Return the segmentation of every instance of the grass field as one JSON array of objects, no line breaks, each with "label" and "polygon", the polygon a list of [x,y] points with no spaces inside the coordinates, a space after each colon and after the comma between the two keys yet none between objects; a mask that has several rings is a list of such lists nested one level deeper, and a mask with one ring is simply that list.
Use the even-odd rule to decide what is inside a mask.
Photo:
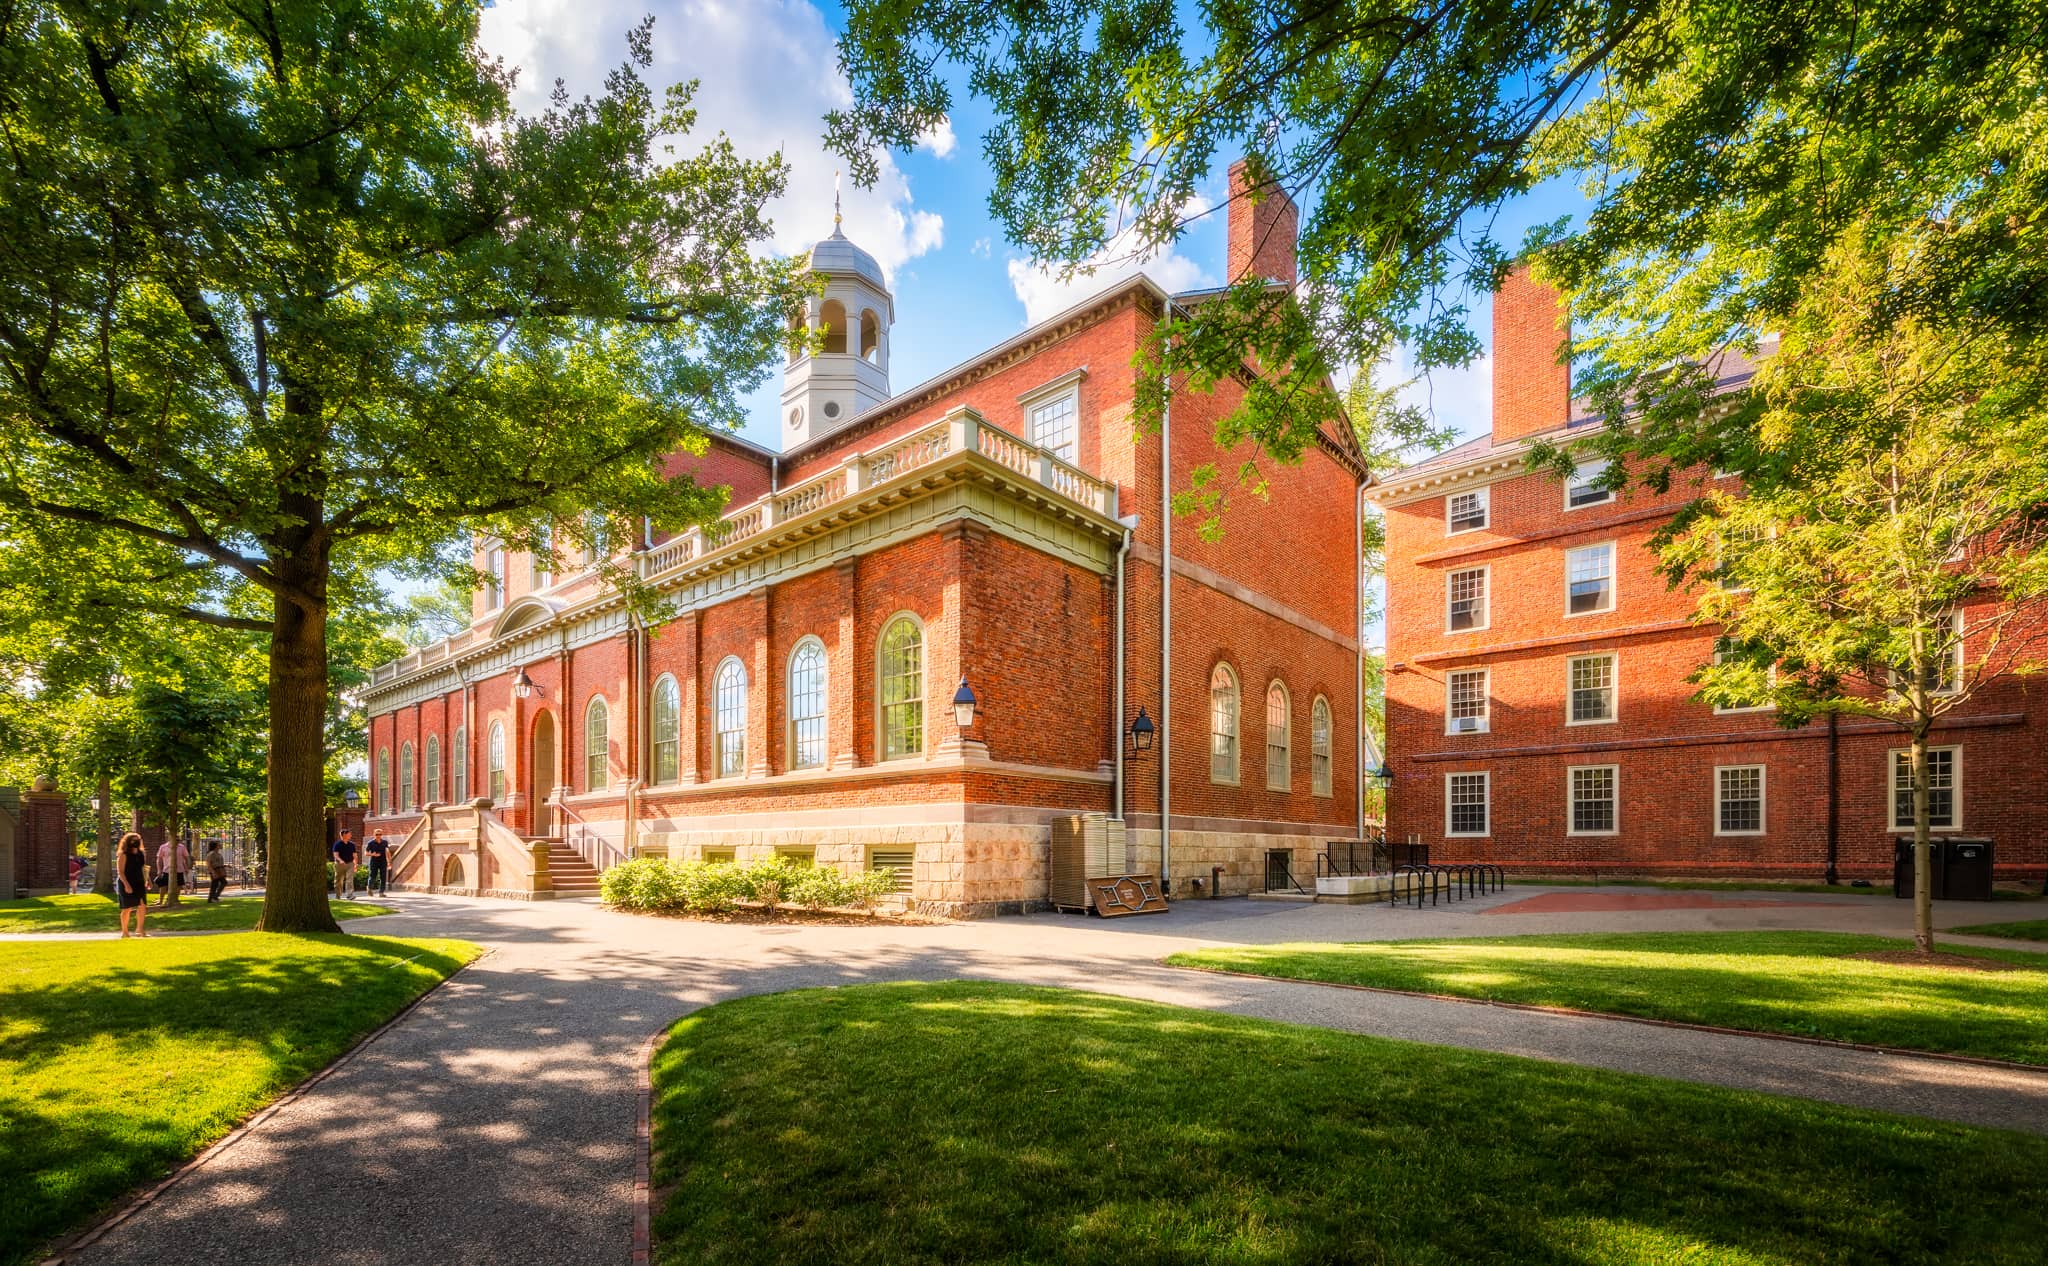
[{"label": "grass field", "polygon": [[1949,929],[1952,933],[1985,936],[1993,936],[2034,941],[2048,941],[2048,919],[2028,921],[1971,925]]},{"label": "grass field", "polygon": [[1859,960],[1848,955],[1909,949],[1906,940],[1808,931],[1538,935],[1488,939],[1237,946],[1174,954],[1167,963],[1295,979],[1572,1008],[1742,1029],[2048,1064],[2048,959],[2028,952],[1945,948],[1955,953],[2024,965],[2032,970],[1983,972]]},{"label": "grass field", "polygon": [[[117,905],[112,898],[91,894],[49,896],[0,902],[0,933],[119,931]],[[207,904],[203,887],[197,900],[186,894],[180,907],[168,909],[149,908],[145,927],[151,931],[244,931],[253,929],[261,912],[261,897],[224,897],[219,903]],[[392,913],[392,909],[359,900],[329,903],[336,918],[342,920]]]},{"label": "grass field", "polygon": [[654,1061],[655,1259],[662,1263],[1165,1263],[1663,1264],[1753,1266],[1768,1262],[2035,1264],[2048,1229],[2048,1139],[1896,1118],[1812,1103],[1049,989],[959,982],[862,986],[745,998],[700,1011],[677,1025]]},{"label": "grass field", "polygon": [[73,1228],[206,1146],[259,1106],[326,1064],[477,952],[465,943],[348,935],[284,936],[252,933],[156,940],[0,943],[0,1264],[22,1263],[52,1237]]}]

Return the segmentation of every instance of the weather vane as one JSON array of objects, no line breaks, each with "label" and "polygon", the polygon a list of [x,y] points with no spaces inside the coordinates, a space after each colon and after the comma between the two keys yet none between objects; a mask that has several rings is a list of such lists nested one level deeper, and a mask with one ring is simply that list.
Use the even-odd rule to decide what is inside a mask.
[{"label": "weather vane", "polygon": [[834,220],[835,236],[840,230],[841,219],[840,200],[840,188],[841,172],[835,169],[834,178]]}]

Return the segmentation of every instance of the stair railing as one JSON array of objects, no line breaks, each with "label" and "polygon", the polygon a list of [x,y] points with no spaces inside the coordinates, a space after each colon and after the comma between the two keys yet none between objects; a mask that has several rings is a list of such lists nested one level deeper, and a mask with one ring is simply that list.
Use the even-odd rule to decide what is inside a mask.
[{"label": "stair railing", "polygon": [[567,802],[559,786],[549,801],[562,816],[564,823],[564,840],[567,846],[599,873],[628,860],[624,847],[599,830]]}]

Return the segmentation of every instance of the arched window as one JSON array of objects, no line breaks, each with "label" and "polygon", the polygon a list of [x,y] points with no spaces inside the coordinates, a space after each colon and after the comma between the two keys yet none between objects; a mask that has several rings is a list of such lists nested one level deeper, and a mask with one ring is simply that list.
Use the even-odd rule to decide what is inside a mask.
[{"label": "arched window", "polygon": [[819,768],[826,764],[826,654],[822,643],[816,636],[801,639],[791,657],[789,668],[788,698],[790,737],[790,768],[795,769]]},{"label": "arched window", "polygon": [[804,354],[807,329],[804,310],[800,307],[790,311],[788,322],[788,334],[786,348],[788,362],[793,364]]},{"label": "arched window", "polygon": [[680,779],[680,688],[674,676],[664,675],[654,685],[651,703],[651,733],[653,765],[653,781],[657,784],[672,784]]},{"label": "arched window", "polygon": [[747,676],[739,659],[729,657],[717,669],[714,688],[715,723],[714,734],[714,762],[718,777],[733,777],[744,774],[746,759],[747,715]]},{"label": "arched window", "polygon": [[408,742],[401,745],[399,756],[398,789],[398,800],[400,812],[411,812],[415,806],[415,770],[414,751],[412,743]]},{"label": "arched window", "polygon": [[1276,679],[1270,683],[1266,698],[1266,780],[1268,789],[1284,791],[1291,789],[1291,724],[1289,695],[1283,683]]},{"label": "arched window", "polygon": [[488,731],[486,760],[487,764],[487,794],[494,803],[501,805],[507,793],[507,779],[504,730],[502,723],[494,722]]},{"label": "arched window", "polygon": [[829,300],[822,306],[821,321],[824,328],[822,352],[829,354],[847,352],[847,318],[844,306],[839,300]]},{"label": "arched window", "polygon": [[439,803],[441,798],[441,774],[440,745],[438,736],[431,735],[425,740],[424,753],[425,803],[429,805]]},{"label": "arched window", "polygon": [[468,776],[469,760],[466,727],[458,727],[453,738],[452,768],[453,801],[460,804],[469,800],[469,781]]},{"label": "arched window", "polygon": [[1237,675],[1227,664],[1218,663],[1213,670],[1210,683],[1211,705],[1211,782],[1234,784],[1238,782],[1240,701]]},{"label": "arched window", "polygon": [[1333,728],[1330,706],[1325,698],[1317,696],[1312,707],[1312,791],[1316,796],[1332,796],[1332,750]]},{"label": "arched window", "polygon": [[860,353],[863,359],[871,363],[878,363],[880,342],[880,322],[876,313],[871,309],[862,311],[860,326]]},{"label": "arched window", "polygon": [[882,760],[922,755],[924,750],[924,700],[921,625],[908,614],[897,617],[887,625],[879,642],[879,690]]},{"label": "arched window", "polygon": [[596,792],[608,789],[609,731],[609,717],[608,708],[603,697],[594,695],[587,705],[585,720],[585,786],[587,791]]},{"label": "arched window", "polygon": [[385,748],[379,751],[376,774],[376,801],[379,814],[390,814],[392,800],[391,791],[391,761],[389,749]]}]

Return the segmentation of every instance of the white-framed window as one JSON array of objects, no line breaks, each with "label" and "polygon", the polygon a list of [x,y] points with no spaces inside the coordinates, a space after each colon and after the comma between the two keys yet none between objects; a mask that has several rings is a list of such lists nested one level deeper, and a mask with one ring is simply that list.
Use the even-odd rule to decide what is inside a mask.
[{"label": "white-framed window", "polygon": [[827,729],[826,725],[827,683],[826,654],[823,642],[814,636],[807,636],[799,641],[790,658],[788,693],[789,725],[789,762],[792,769],[820,768],[826,764]]},{"label": "white-framed window", "polygon": [[1609,723],[1617,720],[1618,656],[1610,652],[1568,658],[1568,701],[1567,724],[1574,725]]},{"label": "white-framed window", "polygon": [[1613,489],[1596,486],[1596,482],[1607,474],[1610,463],[1604,460],[1597,460],[1579,464],[1565,483],[1564,504],[1566,511],[1613,502],[1616,494]]},{"label": "white-framed window", "polygon": [[1490,772],[1471,772],[1445,774],[1445,835],[1451,837],[1482,837],[1490,834]]},{"label": "white-framed window", "polygon": [[441,759],[440,742],[437,735],[429,735],[424,744],[423,753],[425,792],[425,804],[435,804],[441,801]]},{"label": "white-framed window", "polygon": [[1945,648],[1939,675],[1934,685],[1934,693],[1943,696],[1954,695],[1960,691],[1965,667],[1964,614],[1960,608],[1949,614],[1946,624],[1948,642]]},{"label": "white-framed window", "polygon": [[717,777],[737,777],[745,772],[747,728],[747,677],[744,667],[736,657],[727,657],[717,668],[714,679],[714,743],[713,764]]},{"label": "white-framed window", "polygon": [[586,706],[584,739],[585,789],[590,792],[605,791],[609,786],[609,711],[607,703],[601,695],[593,695]]},{"label": "white-framed window", "polygon": [[501,547],[494,545],[485,552],[485,570],[487,574],[485,584],[486,610],[495,610],[504,607],[506,600],[506,555]]},{"label": "white-framed window", "polygon": [[415,769],[414,750],[412,744],[408,742],[401,745],[399,756],[398,795],[399,808],[401,812],[412,812],[415,806]]},{"label": "white-framed window", "polygon": [[1269,790],[1287,791],[1291,789],[1291,708],[1289,695],[1283,683],[1276,679],[1270,683],[1266,697],[1266,784]]},{"label": "white-framed window", "polygon": [[592,510],[585,513],[583,526],[585,539],[581,560],[586,567],[595,566],[611,555],[610,525],[601,512]]},{"label": "white-framed window", "polygon": [[1615,835],[1618,831],[1618,765],[1597,765],[1568,767],[1568,835]]},{"label": "white-framed window", "polygon": [[379,751],[376,775],[376,801],[380,815],[389,815],[392,805],[391,782],[391,756],[388,748],[384,748]]},{"label": "white-framed window", "polygon": [[1616,606],[1615,563],[1615,543],[1611,541],[1570,549],[1565,552],[1566,593],[1566,616],[1611,612]]},{"label": "white-framed window", "polygon": [[1211,669],[1210,688],[1211,779],[1213,783],[1235,785],[1239,780],[1240,695],[1237,675],[1227,663],[1220,662]]},{"label": "white-framed window", "polygon": [[1717,531],[1715,539],[1716,557],[1716,580],[1720,588],[1728,592],[1748,592],[1749,587],[1741,578],[1746,555],[1751,547],[1765,539],[1768,534],[1759,528],[1736,530],[1724,527]]},{"label": "white-framed window", "polygon": [[1312,794],[1325,797],[1333,795],[1332,760],[1333,722],[1330,705],[1325,697],[1317,696],[1312,707]]},{"label": "white-framed window", "polygon": [[487,793],[494,804],[502,806],[507,793],[507,772],[504,728],[501,722],[493,722],[487,734]]},{"label": "white-framed window", "polygon": [[1446,632],[1478,631],[1487,628],[1489,623],[1489,591],[1490,568],[1484,566],[1449,572],[1446,577]]},{"label": "white-framed window", "polygon": [[1453,535],[1487,528],[1490,520],[1490,487],[1482,487],[1450,494],[1446,501],[1446,535]]},{"label": "white-framed window", "polygon": [[[1724,715],[1775,710],[1775,703],[1767,699],[1760,703],[1731,706],[1714,705],[1713,712],[1717,715]],[[1723,636],[1716,639],[1714,646],[1713,662],[1717,665],[1725,663],[1734,650],[1729,637]],[[1777,668],[1774,663],[1767,669],[1766,678],[1768,684],[1775,687],[1777,679]]]},{"label": "white-framed window", "polygon": [[1490,729],[1490,670],[1485,668],[1451,670],[1446,675],[1446,734],[1484,733]]},{"label": "white-framed window", "polygon": [[540,530],[536,549],[531,558],[531,588],[536,591],[550,587],[554,581],[554,559],[551,530],[544,526]]},{"label": "white-framed window", "polygon": [[681,730],[681,694],[679,684],[673,675],[665,674],[655,682],[651,693],[650,732],[652,750],[653,782],[657,785],[673,784],[680,780]]},{"label": "white-framed window", "polygon": [[[1957,746],[1931,747],[1927,753],[1927,770],[1930,830],[1953,831],[1961,828],[1963,781],[1961,748]],[[1890,754],[1890,830],[1909,831],[1914,830],[1914,812],[1909,749],[1893,749]]]},{"label": "white-framed window", "polygon": [[469,798],[468,768],[469,762],[466,727],[457,727],[453,741],[452,764],[453,802],[466,803]]},{"label": "white-framed window", "polygon": [[1034,444],[1071,463],[1077,459],[1078,388],[1069,388],[1030,402],[1027,407],[1028,439]]},{"label": "white-framed window", "polygon": [[1715,834],[1721,836],[1763,835],[1766,828],[1766,772],[1763,764],[1720,766],[1715,767],[1716,811]]},{"label": "white-framed window", "polygon": [[881,760],[921,757],[925,751],[925,687],[923,665],[923,626],[915,617],[907,613],[896,616],[886,625],[878,644],[878,693]]}]

